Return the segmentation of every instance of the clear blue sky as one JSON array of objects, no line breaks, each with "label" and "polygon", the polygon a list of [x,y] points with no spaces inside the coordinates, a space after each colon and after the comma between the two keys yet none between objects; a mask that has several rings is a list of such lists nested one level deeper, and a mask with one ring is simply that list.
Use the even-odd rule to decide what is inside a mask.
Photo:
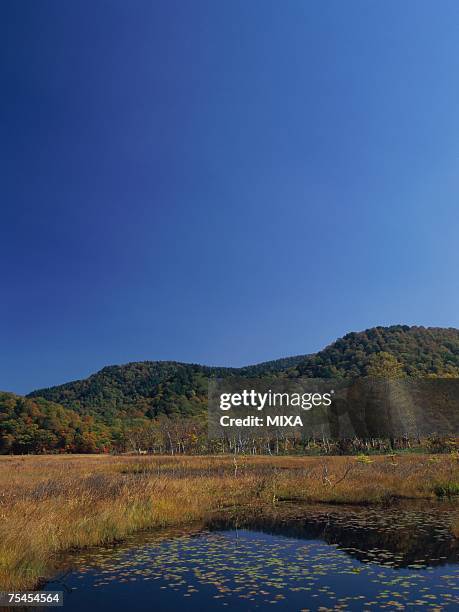
[{"label": "clear blue sky", "polygon": [[459,4],[455,2],[222,0],[199,1],[4,1],[0,4],[1,212],[0,389],[22,392],[87,376],[105,365],[145,359],[172,359],[222,365],[240,365],[283,356],[316,351],[348,331],[395,323],[459,326],[458,256],[459,252]]}]

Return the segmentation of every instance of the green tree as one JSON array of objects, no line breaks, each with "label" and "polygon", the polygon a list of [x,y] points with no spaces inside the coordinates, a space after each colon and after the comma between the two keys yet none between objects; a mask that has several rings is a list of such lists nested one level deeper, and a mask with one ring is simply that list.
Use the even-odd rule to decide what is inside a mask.
[{"label": "green tree", "polygon": [[404,378],[406,375],[402,364],[398,361],[396,357],[390,353],[383,351],[375,354],[370,357],[366,370],[367,376],[375,378],[387,378],[391,379]]}]

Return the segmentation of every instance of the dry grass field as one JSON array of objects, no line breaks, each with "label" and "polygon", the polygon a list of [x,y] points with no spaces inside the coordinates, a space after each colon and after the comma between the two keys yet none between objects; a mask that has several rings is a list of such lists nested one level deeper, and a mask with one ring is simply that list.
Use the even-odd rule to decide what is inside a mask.
[{"label": "dry grass field", "polygon": [[180,524],[206,519],[210,514],[227,508],[255,506],[261,508],[287,500],[352,504],[389,503],[398,498],[432,498],[437,495],[454,494],[459,484],[459,463],[455,455],[415,455],[364,457],[200,457],[63,455],[57,456],[0,456],[0,589],[32,587],[51,571],[59,552],[118,540],[137,530]]}]

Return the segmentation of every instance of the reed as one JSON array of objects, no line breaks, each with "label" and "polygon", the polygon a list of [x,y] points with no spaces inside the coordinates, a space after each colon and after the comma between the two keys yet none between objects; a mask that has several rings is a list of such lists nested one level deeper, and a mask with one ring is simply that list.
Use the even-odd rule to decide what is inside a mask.
[{"label": "reed", "polygon": [[119,540],[138,530],[178,525],[208,518],[213,512],[250,506],[263,507],[287,500],[351,504],[387,503],[398,498],[434,498],[438,487],[450,483],[450,491],[459,480],[457,457],[450,456],[406,455],[402,456],[352,457],[271,457],[217,456],[189,457],[141,456],[89,456],[65,455],[61,456],[0,456],[0,590],[12,588],[30,588],[54,570],[60,552]]}]

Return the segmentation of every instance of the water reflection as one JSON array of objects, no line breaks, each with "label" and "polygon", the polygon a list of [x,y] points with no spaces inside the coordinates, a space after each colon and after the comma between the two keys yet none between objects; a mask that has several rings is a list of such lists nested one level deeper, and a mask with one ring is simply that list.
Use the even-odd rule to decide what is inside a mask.
[{"label": "water reflection", "polygon": [[309,507],[286,506],[271,509],[257,516],[238,513],[215,517],[204,526],[146,534],[132,538],[120,546],[100,548],[68,557],[66,561],[68,572],[58,581],[50,582],[45,588],[60,590],[64,584],[66,591],[65,610],[97,609],[106,610],[176,610],[185,605],[187,610],[261,610],[268,608],[287,610],[320,610],[414,609],[424,607],[439,610],[459,608],[458,542],[453,537],[450,526],[459,517],[455,506],[438,505],[434,508],[415,506],[392,509]]},{"label": "water reflection", "polygon": [[451,524],[458,518],[459,512],[456,504],[433,504],[420,503],[402,504],[386,508],[373,507],[339,506],[326,507],[322,505],[303,507],[283,505],[280,509],[273,509],[260,515],[238,513],[216,517],[208,523],[208,527],[215,530],[242,528],[306,540],[319,539],[340,549],[364,563],[377,561],[381,564],[397,567],[430,566],[459,563],[459,540],[454,537],[451,531]]}]

